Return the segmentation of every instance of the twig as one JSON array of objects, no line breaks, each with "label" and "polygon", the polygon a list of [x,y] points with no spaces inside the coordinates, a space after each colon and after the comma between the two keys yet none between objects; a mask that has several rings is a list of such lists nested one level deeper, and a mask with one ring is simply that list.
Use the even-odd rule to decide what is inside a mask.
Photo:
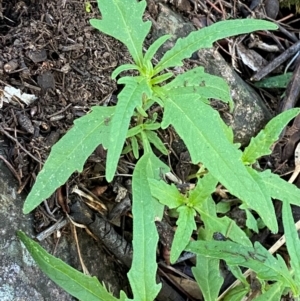
[{"label": "twig", "polygon": [[74,236],[77,249],[78,255],[82,268],[84,274],[86,275],[90,275],[90,274],[85,264],[84,263],[81,253],[79,245],[77,233],[76,228],[76,226],[82,228],[86,228],[86,226],[82,225],[79,224],[75,222],[67,215],[68,218],[71,223],[71,228]]},{"label": "twig", "polygon": [[10,170],[14,175],[18,181],[20,187],[21,185],[22,187],[22,183],[20,178],[18,174],[11,164],[1,155],[0,154],[0,159],[2,159]]},{"label": "twig", "polygon": [[67,110],[72,104],[70,102],[70,104],[66,106],[66,107],[59,111],[54,113],[55,114],[48,115],[47,118],[51,118],[52,117],[60,114]]},{"label": "twig", "polygon": [[0,128],[0,132],[1,132],[12,140],[27,154],[33,159],[42,165],[43,165],[43,163],[29,152],[29,151],[26,150],[17,139],[12,136],[6,131],[4,129],[1,125]]},{"label": "twig", "polygon": [[59,230],[68,224],[69,222],[66,218],[62,217],[57,221],[57,222],[50,227],[45,230],[37,235],[36,238],[37,240],[41,241],[45,239],[55,232],[55,231]]},{"label": "twig", "polygon": [[300,93],[300,87],[299,83],[300,77],[300,62],[299,51],[298,54],[298,58],[296,64],[295,71],[294,69],[293,75],[289,83],[285,93],[285,96],[280,106],[279,112],[282,112],[290,109],[294,107],[299,97]]},{"label": "twig", "polygon": [[251,79],[251,81],[258,81],[260,80],[271,72],[275,69],[285,61],[292,56],[297,52],[300,50],[300,41],[299,41],[293,45],[275,59],[270,63],[255,74]]}]

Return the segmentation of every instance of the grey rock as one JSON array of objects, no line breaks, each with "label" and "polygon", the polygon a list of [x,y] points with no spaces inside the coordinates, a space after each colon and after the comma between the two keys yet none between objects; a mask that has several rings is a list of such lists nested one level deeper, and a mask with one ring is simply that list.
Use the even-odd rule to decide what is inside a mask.
[{"label": "grey rock", "polygon": [[[252,137],[258,133],[272,117],[260,96],[244,81],[240,77],[215,49],[202,49],[197,52],[198,61],[200,65],[204,67],[206,72],[215,75],[222,77],[228,83],[235,106],[234,110],[232,114],[227,113],[221,116],[227,124],[232,126],[235,137],[235,141],[243,145],[247,145]],[[191,31],[196,30],[191,23],[184,21],[182,17],[174,12],[166,6],[160,3],[160,10],[156,21],[153,27],[153,38],[155,39],[164,34],[171,34],[172,38],[165,43],[159,50],[157,55],[160,59],[164,53],[173,46],[178,38],[187,36]]]},{"label": "grey rock", "polygon": [[[23,230],[29,237],[34,238],[33,219],[33,215],[23,215],[22,208],[25,199],[24,195],[17,195],[17,184],[11,173],[6,167],[4,163],[0,159],[0,301],[71,301],[75,299],[61,289],[46,276],[38,267],[23,245],[16,236],[16,230]],[[97,276],[100,281],[105,283],[117,297],[121,288],[125,286],[122,280],[120,269],[114,260],[104,251],[102,247],[83,231],[78,229],[78,238],[83,259],[91,275]],[[73,237],[68,230],[68,234],[63,234],[57,245],[49,238],[42,242],[42,246],[52,254],[55,249],[54,255],[75,268],[81,270],[76,248]]]},{"label": "grey rock", "polygon": [[223,115],[225,122],[233,128],[235,138],[235,142],[239,142],[243,145],[247,145],[252,137],[256,135],[266,124],[272,117],[262,100],[255,90],[239,77],[237,73],[226,62],[220,54],[212,49],[202,49],[198,52],[200,64],[205,67],[206,72],[219,76],[226,80],[230,88],[232,98],[234,102],[234,110],[232,114],[227,113]]}]

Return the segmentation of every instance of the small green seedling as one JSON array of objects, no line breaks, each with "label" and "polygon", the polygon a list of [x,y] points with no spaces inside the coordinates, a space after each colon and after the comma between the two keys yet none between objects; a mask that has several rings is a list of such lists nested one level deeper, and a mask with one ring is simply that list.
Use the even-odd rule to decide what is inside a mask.
[{"label": "small green seedling", "polygon": [[[229,88],[223,79],[205,73],[201,66],[174,77],[172,67],[182,66],[183,59],[188,58],[198,49],[211,47],[215,41],[229,36],[248,33],[257,30],[275,30],[277,26],[267,21],[250,19],[219,22],[206,28],[190,33],[186,38],[178,39],[174,47],[165,53],[157,64],[153,64],[153,57],[162,44],[169,39],[168,35],[159,38],[143,53],[143,43],[150,30],[151,22],[142,20],[146,5],[146,1],[124,0],[98,0],[98,6],[102,16],[101,20],[91,20],[92,26],[122,42],[127,48],[132,57],[134,63],[120,66],[113,72],[112,77],[120,76],[118,83],[125,85],[118,97],[117,105],[112,107],[93,107],[90,113],[74,122],[74,126],[53,148],[24,205],[23,213],[29,213],[58,188],[66,182],[74,171],[81,172],[88,157],[100,143],[108,150],[106,165],[106,178],[109,183],[113,179],[121,153],[132,152],[138,160],[133,173],[133,257],[132,266],[128,274],[134,301],[153,301],[162,286],[156,283],[156,250],[158,236],[154,220],[162,218],[165,205],[178,212],[177,228],[171,251],[171,262],[175,262],[184,249],[197,254],[197,264],[193,272],[206,301],[217,300],[223,280],[219,272],[219,259],[226,261],[232,272],[244,285],[237,291],[229,292],[240,298],[249,292],[249,286],[239,267],[249,267],[257,274],[263,285],[262,293],[257,300],[277,300],[283,291],[290,290],[296,298],[300,292],[299,280],[300,272],[298,256],[299,250],[299,240],[292,222],[290,204],[300,205],[299,190],[269,171],[259,172],[252,168],[257,159],[271,153],[270,149],[287,123],[299,113],[299,109],[290,110],[276,117],[254,138],[243,152],[233,143],[232,129],[226,126],[218,114],[209,104],[209,98],[215,98],[232,105]],[[274,257],[258,243],[253,246],[245,232],[229,217],[218,217],[216,205],[212,197],[218,183],[222,184],[229,192],[240,200],[240,208],[246,211],[248,229],[257,231],[258,227],[254,212],[259,215],[264,224],[275,234],[278,230],[277,220],[271,198],[282,200],[284,211],[283,219],[291,261],[292,271],[288,268],[280,256]],[[119,299],[112,296],[95,278],[81,274],[47,253],[37,244],[19,232],[19,237],[45,273],[54,281],[75,297],[85,301],[102,300],[131,300],[122,291]],[[153,146],[163,154],[167,154],[167,149],[156,133],[160,128],[165,129],[171,125],[185,142],[194,164],[202,163],[203,168],[194,190],[181,194],[174,185],[167,184],[161,178],[161,174],[168,172],[168,168],[152,151]],[[196,228],[195,215],[200,215],[204,227],[199,229],[199,240],[191,243],[190,238]],[[157,122],[157,115],[151,115],[149,108],[156,104],[163,108],[162,122]],[[213,236],[216,231],[229,238],[225,241],[214,241]],[[121,76],[126,70],[135,70],[136,76]],[[129,142],[124,150],[125,139]]]}]

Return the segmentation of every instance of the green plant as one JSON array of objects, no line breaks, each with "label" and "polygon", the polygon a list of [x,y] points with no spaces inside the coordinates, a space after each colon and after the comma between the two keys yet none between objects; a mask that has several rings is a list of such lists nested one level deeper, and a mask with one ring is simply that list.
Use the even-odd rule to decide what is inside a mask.
[{"label": "green plant", "polygon": [[258,82],[257,82],[253,84],[257,87],[264,88],[278,88],[278,89],[282,88],[286,88],[292,77],[293,73],[289,73],[286,73],[279,75],[266,78]]},{"label": "green plant", "polygon": [[[209,105],[208,98],[216,98],[232,105],[228,86],[223,79],[205,73],[201,66],[173,78],[175,74],[165,69],[183,65],[182,61],[198,49],[211,47],[213,42],[219,39],[256,30],[277,29],[276,25],[262,20],[246,20],[224,21],[192,33],[188,37],[178,40],[173,48],[167,52],[154,67],[151,60],[158,49],[170,36],[164,36],[155,41],[144,54],[141,49],[152,23],[141,21],[146,5],[145,1],[125,0],[97,0],[103,20],[90,20],[94,27],[122,42],[131,54],[134,63],[118,67],[113,73],[113,79],[126,70],[136,70],[137,75],[121,77],[117,82],[125,85],[118,97],[118,104],[114,107],[93,107],[91,113],[75,121],[75,125],[53,148],[24,205],[23,213],[29,213],[68,179],[74,171],[82,171],[84,162],[100,143],[108,150],[106,166],[106,180],[112,181],[126,137],[131,145],[124,151],[131,151],[138,159],[140,145],[144,153],[138,161],[133,173],[133,263],[128,275],[133,294],[133,300],[142,301],[154,300],[162,286],[156,283],[157,264],[155,256],[158,236],[154,221],[163,216],[164,204],[178,212],[177,228],[171,252],[171,262],[175,262],[184,249],[197,253],[197,264],[193,272],[206,300],[216,300],[223,280],[219,273],[219,259],[225,260],[236,277],[242,281],[244,286],[232,292],[237,300],[248,293],[249,287],[240,270],[240,266],[249,267],[256,273],[262,284],[262,295],[256,300],[277,300],[283,291],[288,289],[296,296],[300,295],[299,277],[300,273],[298,255],[299,241],[292,222],[290,204],[299,205],[299,190],[269,171],[259,172],[251,167],[259,157],[271,153],[270,148],[288,122],[299,113],[299,109],[290,110],[273,119],[251,142],[243,153],[233,142],[233,131],[224,124],[218,113]],[[247,213],[247,227],[258,232],[258,223],[252,212],[257,213],[265,225],[274,233],[278,231],[277,221],[272,201],[272,197],[283,201],[283,218],[292,270],[288,269],[280,256],[274,257],[258,243],[253,246],[246,234],[228,217],[218,217],[217,213],[221,206],[217,206],[211,196],[219,182],[231,193],[240,199],[240,207]],[[19,237],[45,273],[68,292],[81,300],[117,300],[94,278],[82,274],[47,253],[23,233],[18,231]],[[152,152],[152,145],[165,154],[167,150],[154,131],[160,128],[164,129],[171,125],[185,142],[194,164],[202,163],[195,189],[182,195],[174,185],[170,185],[161,180],[161,174],[168,172],[168,167]],[[199,213],[205,227],[199,230],[199,241],[188,242],[196,226],[194,218]],[[162,123],[157,123],[157,116],[150,116],[148,109],[156,103],[163,108]],[[225,241],[213,241],[214,232],[220,232],[231,240]],[[122,291],[119,300],[129,300]]]}]

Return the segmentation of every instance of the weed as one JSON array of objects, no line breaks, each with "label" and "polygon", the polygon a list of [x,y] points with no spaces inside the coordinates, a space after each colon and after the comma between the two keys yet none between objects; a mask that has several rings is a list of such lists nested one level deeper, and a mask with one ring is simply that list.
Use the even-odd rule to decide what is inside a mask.
[{"label": "weed", "polygon": [[[217,300],[223,280],[219,272],[219,259],[224,260],[238,279],[243,283],[243,287],[228,293],[238,295],[239,300],[249,292],[249,287],[239,267],[248,267],[254,271],[263,285],[262,293],[257,300],[272,300],[288,290],[295,296],[299,296],[300,261],[297,255],[299,241],[291,213],[290,204],[300,205],[299,190],[269,171],[259,172],[252,168],[257,159],[271,153],[270,148],[288,122],[299,113],[299,109],[286,111],[269,122],[263,131],[253,138],[243,153],[233,142],[232,129],[226,126],[218,114],[209,104],[209,98],[216,98],[233,106],[228,87],[223,79],[205,73],[201,66],[174,77],[170,69],[182,65],[182,60],[189,57],[198,49],[212,47],[212,43],[218,39],[259,30],[275,30],[277,25],[261,20],[235,20],[223,21],[190,34],[185,38],[178,40],[172,49],[168,51],[155,66],[151,61],[159,47],[171,36],[163,36],[157,40],[143,54],[143,43],[150,30],[151,22],[142,20],[146,2],[131,0],[97,0],[102,16],[101,20],[90,20],[94,27],[122,42],[127,48],[135,63],[120,66],[112,74],[113,79],[130,68],[139,75],[119,77],[118,83],[125,85],[118,97],[117,105],[113,107],[93,107],[91,113],[75,121],[75,125],[53,148],[24,205],[24,213],[30,212],[67,180],[74,171],[82,171],[85,161],[100,143],[107,149],[106,178],[109,183],[113,179],[126,138],[131,143],[127,151],[132,151],[138,160],[134,170],[132,187],[133,195],[133,260],[128,276],[135,301],[153,301],[162,286],[156,282],[156,249],[158,238],[154,220],[162,218],[164,205],[178,212],[177,228],[172,246],[170,260],[174,263],[184,249],[197,254],[197,265],[193,268],[193,272],[206,301]],[[240,208],[246,211],[248,228],[258,232],[257,221],[252,212],[256,212],[267,227],[275,234],[278,230],[277,220],[272,202],[272,197],[283,201],[283,220],[292,270],[288,268],[280,256],[274,257],[258,243],[252,244],[246,234],[228,217],[218,217],[216,205],[211,196],[219,182],[241,201]],[[93,277],[83,275],[45,252],[38,244],[26,237],[23,232],[17,233],[41,268],[50,278],[80,300],[117,300]],[[152,151],[153,146],[166,155],[167,150],[155,132],[160,128],[165,129],[172,125],[188,148],[192,162],[203,166],[195,188],[183,196],[174,185],[170,185],[162,180],[162,174],[168,173],[168,168]],[[164,108],[161,124],[156,121],[156,116],[148,116],[148,110],[155,103]],[[190,242],[190,236],[196,228],[195,215],[199,215],[205,226],[199,230],[199,241]],[[213,236],[217,232],[227,237],[227,241],[214,241]],[[119,300],[129,300],[122,291]],[[139,159],[141,145],[144,153]]]}]

